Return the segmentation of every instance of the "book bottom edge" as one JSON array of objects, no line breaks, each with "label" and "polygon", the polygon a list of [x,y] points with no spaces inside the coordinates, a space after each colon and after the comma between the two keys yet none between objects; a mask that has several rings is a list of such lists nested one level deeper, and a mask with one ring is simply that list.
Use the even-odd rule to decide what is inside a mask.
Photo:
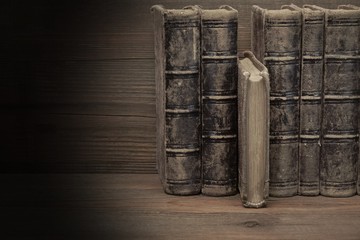
[{"label": "book bottom edge", "polygon": [[297,194],[304,196],[318,196],[320,193],[320,189],[319,184],[312,186],[301,186],[301,182],[299,188],[299,193]]},{"label": "book bottom edge", "polygon": [[164,191],[166,194],[175,195],[185,196],[188,195],[196,195],[201,193],[201,184],[199,183],[197,184],[163,184]]},{"label": "book bottom edge", "polygon": [[261,208],[266,207],[266,200],[261,200],[263,201],[257,202],[243,201],[243,206],[247,208]]},{"label": "book bottom edge", "polygon": [[289,197],[298,195],[298,186],[295,184],[291,184],[291,186],[272,186],[270,182],[269,191],[269,195],[272,197]]},{"label": "book bottom edge", "polygon": [[340,187],[341,186],[335,187],[337,186],[332,186],[320,185],[320,193],[322,196],[331,197],[340,197],[338,198],[345,197],[349,197],[353,196],[357,194],[357,190],[355,185],[346,186]]},{"label": "book bottom edge", "polygon": [[209,196],[229,196],[234,195],[238,193],[237,185],[211,185],[203,184],[201,190],[202,194]]}]

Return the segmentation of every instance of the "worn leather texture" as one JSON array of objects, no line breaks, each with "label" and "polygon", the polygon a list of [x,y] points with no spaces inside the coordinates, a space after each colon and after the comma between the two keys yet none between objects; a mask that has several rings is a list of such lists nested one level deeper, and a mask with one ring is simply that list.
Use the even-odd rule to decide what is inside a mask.
[{"label": "worn leather texture", "polygon": [[296,11],[302,12],[302,31],[300,87],[300,122],[299,157],[299,195],[319,195],[319,191],[320,171],[319,167],[321,154],[320,151],[321,146],[320,139],[321,132],[322,106],[321,102],[323,81],[323,71],[324,23],[324,12],[317,10],[312,10],[308,8],[301,8],[292,4],[281,7]]},{"label": "worn leather texture", "polygon": [[356,194],[356,184],[358,177],[359,139],[359,89],[359,55],[360,45],[359,41],[360,31],[360,11],[339,9],[333,10],[317,8],[325,12],[325,46],[324,59],[325,63],[324,76],[323,119],[323,139],[321,153],[322,155],[320,169],[320,194],[333,197],[346,197]]},{"label": "worn leather texture", "polygon": [[154,16],[155,40],[155,63],[156,67],[155,76],[156,80],[157,114],[157,154],[158,170],[165,192],[169,194],[184,195],[199,194],[201,191],[201,154],[200,149],[201,141],[200,82],[200,12],[195,8],[177,9],[169,10],[157,5],[152,8]]},{"label": "worn leather texture", "polygon": [[257,6],[253,6],[252,11],[252,50],[257,58],[268,68],[270,79],[270,186],[269,190],[270,196],[281,197],[297,195],[298,191],[299,132],[299,110],[300,64],[301,36],[301,13],[297,11],[291,11],[287,9],[277,10],[269,10],[263,9]]},{"label": "worn leather texture", "polygon": [[201,29],[202,35],[201,40],[202,56],[201,73],[202,95],[202,175],[203,179],[202,190],[203,195],[218,196],[232,195],[237,193],[237,43],[238,11],[228,6],[223,6],[218,9],[205,10],[201,10]]}]

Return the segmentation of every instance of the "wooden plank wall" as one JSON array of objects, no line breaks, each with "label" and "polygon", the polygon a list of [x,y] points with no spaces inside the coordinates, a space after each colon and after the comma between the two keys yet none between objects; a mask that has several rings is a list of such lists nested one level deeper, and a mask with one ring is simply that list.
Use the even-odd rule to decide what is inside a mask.
[{"label": "wooden plank wall", "polygon": [[283,1],[247,0],[200,1],[150,0],[119,0],[55,1],[34,0],[32,1],[7,1],[3,3],[0,12],[1,39],[0,44],[0,76],[1,136],[0,140],[1,158],[1,172],[86,172],[155,173],[155,89],[152,17],[149,10],[153,4],[162,4],[168,8],[179,8],[192,4],[198,4],[206,8],[215,8],[225,3],[239,10],[239,36],[238,45],[240,52],[250,48],[250,6],[256,4],[269,9],[278,9],[283,4],[315,4],[325,7],[333,8],[340,4],[358,4],[358,0]]}]

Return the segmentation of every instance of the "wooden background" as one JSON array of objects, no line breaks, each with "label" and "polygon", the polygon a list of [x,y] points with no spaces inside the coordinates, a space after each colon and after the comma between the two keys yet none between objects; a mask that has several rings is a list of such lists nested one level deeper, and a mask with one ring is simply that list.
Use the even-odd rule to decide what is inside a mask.
[{"label": "wooden background", "polygon": [[162,4],[168,8],[179,8],[192,4],[198,4],[206,8],[215,8],[225,3],[239,10],[239,28],[238,49],[242,51],[250,48],[250,9],[253,4],[270,9],[278,9],[283,4],[316,4],[323,7],[336,8],[338,4],[359,4],[358,0],[285,1],[281,0],[271,1],[261,0],[203,1],[112,0],[62,1],[14,1],[3,1],[0,10],[0,75],[1,135],[0,139],[1,172],[6,173],[17,172],[40,173],[44,172],[145,173],[155,173],[155,93],[153,35],[152,17],[149,10],[153,4]]}]

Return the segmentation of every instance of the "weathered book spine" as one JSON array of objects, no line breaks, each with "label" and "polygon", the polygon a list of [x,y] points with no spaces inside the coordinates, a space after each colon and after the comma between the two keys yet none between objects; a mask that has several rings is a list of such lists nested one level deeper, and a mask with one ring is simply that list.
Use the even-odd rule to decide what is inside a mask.
[{"label": "weathered book spine", "polygon": [[228,6],[222,6],[218,9],[208,10],[201,10],[202,55],[201,60],[202,108],[202,193],[206,195],[215,196],[219,196],[232,195],[237,193],[237,25],[238,11]]},{"label": "weathered book spine", "polygon": [[[359,151],[358,158],[358,166],[357,168],[358,172],[357,189],[357,194],[359,194],[360,196],[360,153]],[[339,9],[354,10],[360,10],[360,6],[350,5],[339,5],[338,7]],[[360,114],[358,111],[358,133],[360,136]],[[360,78],[360,67],[359,65],[357,69],[358,73],[358,77]],[[359,48],[357,55],[360,59],[360,46],[358,46],[358,50]],[[358,104],[360,105],[359,101],[360,101],[358,98]],[[358,106],[359,112],[360,110],[360,106]],[[358,37],[359,39],[360,37],[360,36]],[[360,94],[360,93],[358,94],[359,96]],[[358,81],[360,81],[359,79]],[[359,143],[360,144],[360,140]],[[359,146],[360,149],[360,145]],[[360,86],[359,87],[360,89]]]},{"label": "weathered book spine", "polygon": [[270,85],[268,72],[265,66],[259,62],[251,52],[244,52],[245,59],[238,61],[239,82],[238,89],[238,117],[239,153],[239,188],[242,201],[245,207],[249,207],[256,208],[265,207],[269,192],[269,121],[270,117],[269,112]]},{"label": "weathered book spine", "polygon": [[299,98],[300,64],[301,24],[301,13],[298,11],[291,11],[287,9],[277,10],[266,10],[254,5],[252,11],[252,50],[260,61],[264,63],[269,72],[270,78],[270,187],[269,191],[271,196],[279,197],[292,196],[298,194],[298,175],[299,145],[298,141],[299,137]]},{"label": "weathered book spine", "polygon": [[359,65],[360,10],[344,10],[340,9],[334,10],[326,9],[314,6],[309,6],[309,8],[321,10],[325,12],[325,34],[324,67],[323,121],[323,138],[321,151],[322,155],[320,166],[320,193],[325,196],[338,197],[345,197],[354,195],[356,192],[356,184],[358,176],[357,171],[357,164],[359,152],[359,147],[358,143],[359,139],[358,129],[359,107],[359,77],[358,73]]},{"label": "weathered book spine", "polygon": [[322,88],[323,70],[323,58],[324,26],[324,16],[323,12],[304,9],[302,23],[302,36],[301,83],[300,112],[300,135],[299,158],[299,194],[304,195],[319,195],[319,191],[320,177],[319,172],[320,156],[321,112],[322,107],[321,102]]},{"label": "weathered book spine", "polygon": [[156,67],[155,76],[156,81],[157,141],[157,150],[156,155],[158,163],[158,169],[164,190],[167,194],[184,195],[197,194],[201,192],[201,162],[200,147],[201,141],[200,82],[200,15],[198,10],[194,8],[178,9],[168,10],[159,5],[154,5],[152,9],[154,17],[155,37],[155,63]]},{"label": "weathered book spine", "polygon": [[296,11],[301,11],[302,15],[302,41],[300,93],[300,132],[299,155],[299,195],[319,195],[319,183],[320,179],[319,170],[320,159],[321,153],[320,154],[321,114],[322,110],[321,99],[322,94],[323,64],[324,20],[324,12],[317,10],[313,10],[305,8],[300,8],[292,4],[281,7]]}]

